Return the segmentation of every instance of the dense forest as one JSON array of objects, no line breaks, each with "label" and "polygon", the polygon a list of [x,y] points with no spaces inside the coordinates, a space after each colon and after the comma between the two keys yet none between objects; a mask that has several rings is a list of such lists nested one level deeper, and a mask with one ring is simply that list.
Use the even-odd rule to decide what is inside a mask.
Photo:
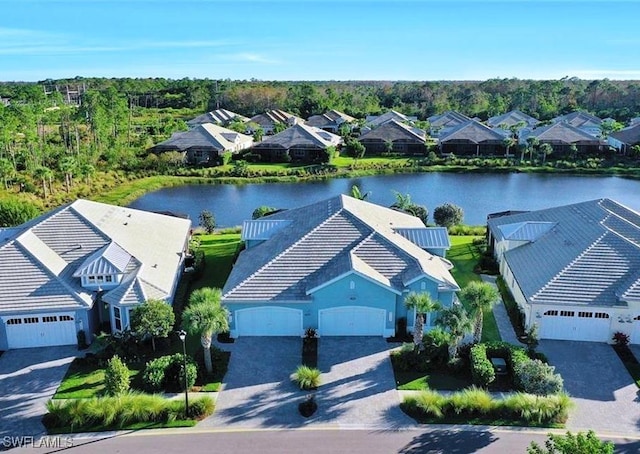
[{"label": "dense forest", "polygon": [[392,108],[423,120],[434,114],[453,109],[481,120],[516,108],[543,121],[574,110],[585,110],[602,118],[611,117],[623,123],[640,114],[640,81],[584,80],[573,78],[543,81],[511,79],[493,79],[485,81],[440,81],[418,82],[352,81],[284,82],[180,79],[174,80],[157,78],[137,79],[76,78],[68,80],[47,80],[36,83],[0,82],[0,182],[5,189],[4,194],[20,191],[36,194],[44,200],[54,192],[66,191],[77,182],[84,182],[90,189],[92,177],[98,173],[120,171],[134,172],[149,171],[158,173],[181,164],[181,157],[177,153],[149,154],[146,150],[154,144],[169,137],[172,133],[186,128],[185,121],[201,113],[220,107],[248,116],[273,108],[279,108],[305,118],[329,109],[337,109],[360,119]]}]

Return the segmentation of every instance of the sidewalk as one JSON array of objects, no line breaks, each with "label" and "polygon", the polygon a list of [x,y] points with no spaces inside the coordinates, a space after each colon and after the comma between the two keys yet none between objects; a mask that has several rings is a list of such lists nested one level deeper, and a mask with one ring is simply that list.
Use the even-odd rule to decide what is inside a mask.
[{"label": "sidewalk", "polygon": [[[498,328],[502,341],[504,341],[516,345],[521,345],[512,325],[506,309],[502,300],[502,298],[493,306],[493,312]],[[483,281],[492,284],[497,290],[496,280],[496,276],[484,275],[484,274],[480,276]]]}]

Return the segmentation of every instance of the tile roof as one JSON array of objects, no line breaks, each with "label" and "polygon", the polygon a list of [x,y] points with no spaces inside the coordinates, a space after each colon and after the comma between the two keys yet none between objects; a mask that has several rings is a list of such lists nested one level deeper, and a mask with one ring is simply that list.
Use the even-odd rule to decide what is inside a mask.
[{"label": "tile roof", "polygon": [[343,113],[336,110],[330,110],[322,114],[310,116],[306,123],[309,126],[313,126],[319,128],[338,126],[343,123],[350,123],[356,120],[355,118]]},{"label": "tile roof", "polygon": [[448,111],[442,114],[434,115],[428,118],[428,121],[432,129],[433,128],[440,128],[451,127],[466,123],[473,120],[465,115],[455,111]]},{"label": "tile roof", "polygon": [[[516,235],[516,239],[529,242],[506,252],[504,256],[527,300],[535,303],[554,304],[570,304],[602,306],[625,305],[628,300],[640,298],[640,215],[608,198],[490,219],[487,224],[496,239],[510,238],[509,235]],[[523,232],[525,227],[533,227],[529,232],[533,234],[518,236],[518,232]]]},{"label": "tile roof", "polygon": [[436,248],[439,249],[444,248],[449,249],[451,245],[447,229],[444,227],[428,227],[424,228],[396,228],[392,230],[406,238],[413,243],[424,249]]},{"label": "tile roof", "polygon": [[366,125],[373,128],[378,127],[390,121],[405,122],[410,122],[416,118],[409,117],[401,113],[394,110],[391,110],[380,115],[374,116],[368,116],[366,120]]},{"label": "tile roof", "polygon": [[567,114],[556,117],[552,120],[554,123],[561,122],[567,123],[575,127],[579,128],[593,126],[598,126],[602,123],[602,119],[586,112],[575,111]]},{"label": "tile roof", "polygon": [[272,127],[277,123],[282,123],[286,124],[290,126],[294,124],[300,124],[304,123],[304,120],[290,113],[277,109],[272,110],[268,110],[261,114],[256,115],[250,118],[249,121],[263,126]]},{"label": "tile roof", "polygon": [[[116,270],[128,276],[135,276],[154,290],[147,293],[169,298],[176,282],[176,276],[190,228],[190,221],[163,215],[104,204],[80,199],[43,215],[10,231],[13,236],[3,238],[0,243],[0,312],[43,309],[68,309],[74,307],[91,307],[93,298],[92,292],[81,287],[79,276],[91,270],[98,272],[110,272]],[[113,301],[118,301],[113,294],[109,298]]]},{"label": "tile roof", "polygon": [[394,232],[393,228],[425,228],[418,218],[386,208],[345,196],[338,196],[314,204],[269,215],[269,220],[288,220],[290,224],[284,225],[265,242],[242,252],[233,269],[223,289],[223,300],[228,301],[304,301],[309,299],[308,293],[319,286],[348,272],[355,271],[388,286],[394,291],[402,291],[404,283],[423,275],[427,275],[445,289],[458,290],[457,285],[451,276],[445,261],[428,253],[399,234]]},{"label": "tile roof", "polygon": [[322,148],[322,149],[340,144],[343,139],[339,136],[315,127],[297,124],[277,134],[267,137],[261,142],[253,147],[257,149],[266,148],[278,148],[289,149],[294,147],[309,148]]},{"label": "tile roof", "polygon": [[239,133],[212,123],[206,123],[199,125],[188,131],[176,133],[169,139],[154,146],[153,149],[159,150],[172,150],[185,151],[191,148],[213,148],[219,152],[230,151],[234,151],[241,148],[249,148],[253,142],[253,137]]},{"label": "tile roof", "polygon": [[410,141],[425,142],[426,132],[418,128],[412,127],[394,120],[391,120],[361,135],[358,140],[363,141],[377,140],[394,141],[401,140]]},{"label": "tile roof", "polygon": [[559,142],[569,144],[580,142],[586,142],[599,143],[599,139],[592,135],[565,122],[560,122],[537,128],[532,130],[520,139],[525,140],[530,137],[536,137],[542,142]]},{"label": "tile roof", "polygon": [[540,121],[518,110],[513,110],[504,114],[491,117],[487,120],[487,124],[492,127],[495,127],[503,125],[508,127],[515,125],[519,123],[524,123],[524,126],[535,127]]},{"label": "tile roof", "polygon": [[207,123],[222,124],[227,124],[233,121],[239,121],[246,122],[250,120],[248,118],[238,114],[225,109],[218,109],[213,111],[205,113],[196,117],[191,120],[187,121],[188,126],[195,126],[201,124]]},{"label": "tile roof", "polygon": [[634,145],[640,143],[640,124],[635,124],[635,125],[628,127],[610,134],[608,135],[611,137],[629,145]]},{"label": "tile roof", "polygon": [[462,141],[474,143],[495,142],[502,143],[504,139],[503,135],[480,123],[474,120],[469,120],[469,121],[447,130],[444,134],[440,136],[439,141],[441,143],[452,141]]}]

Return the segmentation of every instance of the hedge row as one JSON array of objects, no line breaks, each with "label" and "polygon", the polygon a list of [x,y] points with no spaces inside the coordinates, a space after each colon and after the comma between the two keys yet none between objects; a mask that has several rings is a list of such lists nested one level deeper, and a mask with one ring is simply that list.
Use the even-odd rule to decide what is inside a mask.
[{"label": "hedge row", "polygon": [[502,399],[493,398],[490,393],[484,390],[473,387],[447,396],[431,390],[423,391],[414,396],[406,397],[401,405],[403,411],[420,422],[438,423],[457,422],[466,422],[494,424],[499,422],[503,424],[546,425],[556,425],[565,423],[568,417],[568,412],[572,404],[569,396],[563,393],[547,396],[539,396],[523,393],[515,393]]}]

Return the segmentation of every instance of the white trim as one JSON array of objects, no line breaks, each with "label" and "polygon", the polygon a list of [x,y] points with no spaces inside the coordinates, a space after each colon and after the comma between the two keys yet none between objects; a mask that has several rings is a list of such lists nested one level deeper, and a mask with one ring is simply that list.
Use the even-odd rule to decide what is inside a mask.
[{"label": "white trim", "polygon": [[383,288],[392,292],[397,295],[401,295],[403,293],[397,290],[392,287],[385,285],[378,281],[355,270],[351,270],[338,276],[317,286],[306,291],[306,294],[309,295],[327,286],[345,278],[350,275],[356,275],[362,278]]}]

